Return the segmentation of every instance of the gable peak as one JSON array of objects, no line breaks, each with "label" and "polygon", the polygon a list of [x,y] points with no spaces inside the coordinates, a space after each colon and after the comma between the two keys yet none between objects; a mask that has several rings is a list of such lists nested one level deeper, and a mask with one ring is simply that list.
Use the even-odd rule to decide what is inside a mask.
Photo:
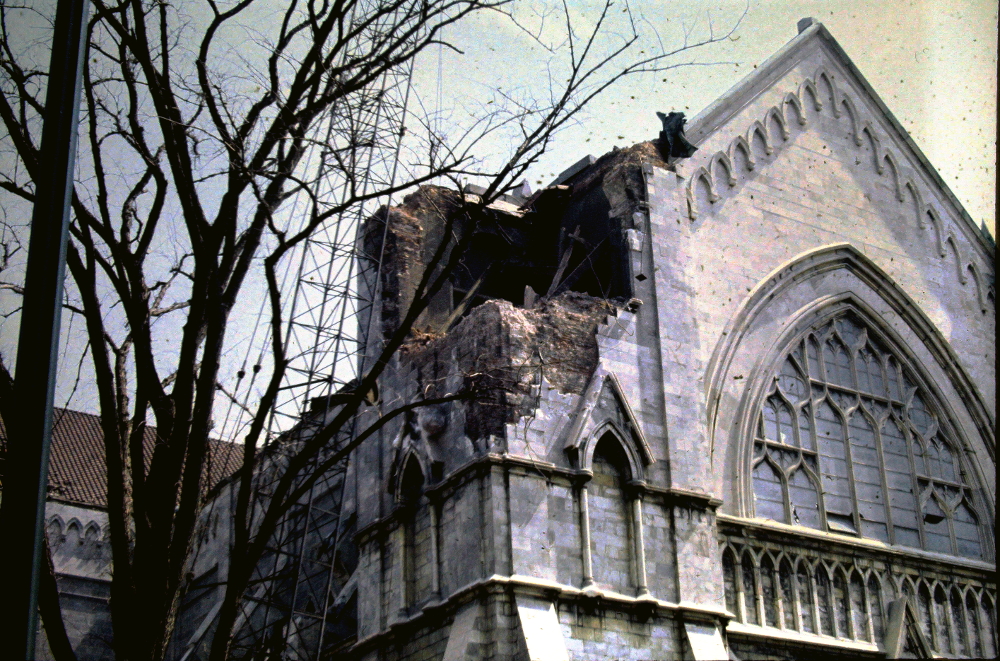
[{"label": "gable peak", "polygon": [[[927,216],[954,218],[953,231],[964,236],[982,259],[991,261],[994,247],[902,125],[822,22],[810,17],[798,20],[798,34],[745,77],[687,123],[684,136],[701,151],[685,164],[692,172],[691,181],[703,178],[696,169],[723,148],[731,159],[739,141],[733,137],[734,129],[745,134],[743,141],[749,169],[754,167],[752,147],[755,135],[763,142],[762,149],[769,157],[776,149],[766,127],[773,118],[781,137],[787,139],[788,129],[794,122],[805,129],[807,122],[805,111],[811,108],[848,121],[850,135],[859,149],[868,142],[874,154],[874,167],[879,175],[891,175],[899,202],[909,195],[915,197],[918,209],[917,222],[923,230]],[[750,106],[758,107],[761,112],[754,125],[735,126],[738,117],[744,117]],[[944,256],[948,230],[933,227],[939,253]],[[705,180],[712,198],[716,194],[710,172]],[[722,131],[731,142],[728,147],[720,144]],[[794,70],[800,78],[791,82],[789,74]],[[777,100],[774,91],[780,91],[784,98]],[[939,204],[928,204],[932,198]]]},{"label": "gable peak", "polygon": [[821,25],[815,18],[809,17],[800,19],[797,23],[798,33],[800,34],[808,29],[814,25]]}]

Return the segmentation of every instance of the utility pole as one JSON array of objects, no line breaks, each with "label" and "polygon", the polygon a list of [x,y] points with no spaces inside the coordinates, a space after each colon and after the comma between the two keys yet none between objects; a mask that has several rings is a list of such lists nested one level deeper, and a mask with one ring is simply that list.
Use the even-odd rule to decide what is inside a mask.
[{"label": "utility pole", "polygon": [[63,281],[76,147],[81,71],[85,53],[89,0],[59,0],[56,12],[39,162],[37,173],[14,384],[14,408],[19,414],[15,420],[4,420],[9,435],[0,524],[5,536],[0,548],[0,596],[7,610],[7,617],[0,617],[0,659],[34,661],[38,616],[38,587],[40,570],[45,562],[42,540],[47,489],[47,474],[63,295]]}]

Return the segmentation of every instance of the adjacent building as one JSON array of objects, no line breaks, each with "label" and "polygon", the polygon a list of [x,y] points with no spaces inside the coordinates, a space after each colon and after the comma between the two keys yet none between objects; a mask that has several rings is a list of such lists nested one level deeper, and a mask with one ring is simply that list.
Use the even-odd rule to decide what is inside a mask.
[{"label": "adjacent building", "polygon": [[[113,566],[107,515],[107,480],[103,434],[99,416],[69,409],[55,409],[48,475],[48,497],[46,505],[46,538],[58,587],[65,629],[78,661],[109,661],[115,658],[109,601]],[[240,447],[212,441],[208,469],[208,483],[216,484],[237,470],[241,457]],[[53,658],[40,623],[36,654],[38,661],[49,661]],[[2,497],[3,460],[8,442],[6,428],[0,418],[0,497]],[[156,428],[149,427],[145,429],[144,442],[147,457],[151,455],[156,436]]]}]

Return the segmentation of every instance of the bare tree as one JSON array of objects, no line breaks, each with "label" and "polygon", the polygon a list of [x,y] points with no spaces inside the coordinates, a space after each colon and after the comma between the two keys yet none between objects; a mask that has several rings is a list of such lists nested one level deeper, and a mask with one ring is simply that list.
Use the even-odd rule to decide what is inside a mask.
[{"label": "bare tree", "polygon": [[[640,47],[639,21],[626,11],[625,30],[609,34],[612,2],[604,3],[586,26],[575,25],[569,6],[542,18],[561,20],[558,46],[521,24],[558,62],[547,100],[527,102],[501,95],[503,109],[481,116],[466,133],[445,137],[424,129],[420,151],[397,180],[363,186],[364,156],[374,148],[360,118],[380,115],[379,80],[408,67],[427,47],[442,43],[442,30],[478,11],[509,12],[508,0],[290,0],[276,12],[269,2],[208,0],[198,7],[150,0],[93,1],[80,131],[81,166],[72,201],[68,307],[83,320],[105,443],[108,514],[114,566],[110,599],[117,659],[161,660],[172,634],[185,567],[203,497],[214,412],[221,397],[218,373],[230,344],[234,311],[265,288],[270,329],[270,372],[257,399],[247,404],[231,564],[211,655],[225,660],[241,599],[275,526],[322,473],[412,404],[395,409],[316,462],[314,458],[346,428],[427,305],[460,260],[465,246],[452,225],[513,187],[547,149],[556,133],[595,98],[622,77],[681,66],[675,55],[731,35],[714,33],[671,50]],[[486,193],[447,214],[445,235],[393,334],[383,341],[353,388],[343,391],[335,413],[287,456],[267,500],[254,500],[253,475],[266,426],[289,361],[284,342],[287,316],[279,270],[301,244],[349,210],[433,179],[484,175]],[[13,24],[38,11],[5,3],[0,9],[0,114],[7,132],[0,191],[31,204],[34,197],[45,72],[30,62],[35,48]],[[487,172],[478,168],[474,155],[483,138],[500,130],[518,136],[505,160]],[[146,425],[155,425],[158,440],[149,459],[142,456]],[[18,245],[4,224],[4,267]],[[337,191],[317,196],[320,176],[338,180]],[[248,293],[247,281],[260,278],[263,288]],[[0,287],[20,294],[15,277]]]}]

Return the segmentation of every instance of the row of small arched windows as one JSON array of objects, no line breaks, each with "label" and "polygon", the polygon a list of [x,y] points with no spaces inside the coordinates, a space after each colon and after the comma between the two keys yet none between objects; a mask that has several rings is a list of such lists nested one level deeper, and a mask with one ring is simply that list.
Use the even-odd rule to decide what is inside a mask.
[{"label": "row of small arched windows", "polygon": [[46,532],[50,546],[54,549],[65,543],[72,545],[89,545],[104,541],[106,537],[105,531],[94,521],[90,521],[85,525],[79,520],[75,518],[70,519],[68,523],[64,524],[61,518],[57,515],[49,518],[46,527]]},{"label": "row of small arched windows", "polygon": [[993,658],[997,650],[996,594],[981,586],[956,582],[947,584],[908,575],[892,575],[872,569],[862,570],[835,561],[766,552],[728,544],[723,547],[724,586],[727,608],[744,624],[809,633],[878,644],[884,640],[889,603],[897,599],[911,599],[925,634],[934,651],[942,655]]}]

